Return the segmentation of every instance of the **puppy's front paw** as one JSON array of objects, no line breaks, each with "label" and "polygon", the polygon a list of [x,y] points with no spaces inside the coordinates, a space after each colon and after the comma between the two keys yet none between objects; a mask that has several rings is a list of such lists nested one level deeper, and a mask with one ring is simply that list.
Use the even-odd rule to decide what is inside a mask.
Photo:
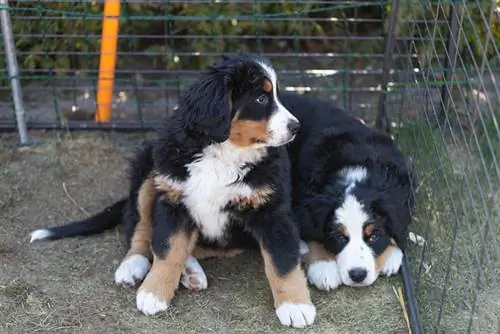
[{"label": "puppy's front paw", "polygon": [[314,305],[310,304],[294,304],[286,302],[279,306],[276,310],[276,314],[278,318],[282,325],[295,327],[296,328],[302,328],[313,323],[315,319],[316,313],[316,309]]},{"label": "puppy's front paw", "polygon": [[308,266],[307,271],[307,277],[309,282],[320,290],[328,291],[336,288],[342,284],[342,282],[339,270],[337,263],[333,260],[327,261],[322,260],[313,262]]},{"label": "puppy's front paw", "polygon": [[168,273],[160,270],[153,265],[153,267],[150,271],[137,291],[136,302],[137,309],[146,315],[154,315],[160,312],[167,310],[173,297],[179,281],[178,279],[175,287],[169,279]]},{"label": "puppy's front paw", "polygon": [[136,299],[137,309],[146,315],[154,315],[162,311],[166,311],[169,305],[168,301],[163,300],[152,292],[150,292],[143,290],[139,290],[137,294]]},{"label": "puppy's front paw", "polygon": [[394,247],[393,251],[391,253],[387,258],[380,271],[380,273],[384,276],[390,276],[398,272],[401,266],[403,258],[403,253],[399,247]]},{"label": "puppy's front paw", "polygon": [[182,271],[180,283],[187,289],[193,291],[198,291],[206,289],[208,286],[208,282],[207,277],[201,265],[195,257],[190,256],[186,262],[184,270]]},{"label": "puppy's front paw", "polygon": [[148,259],[142,255],[138,254],[134,254],[129,256],[122,261],[119,266],[115,272],[114,279],[116,284],[121,284],[134,286],[136,282],[142,280],[146,275],[150,269],[151,265]]}]

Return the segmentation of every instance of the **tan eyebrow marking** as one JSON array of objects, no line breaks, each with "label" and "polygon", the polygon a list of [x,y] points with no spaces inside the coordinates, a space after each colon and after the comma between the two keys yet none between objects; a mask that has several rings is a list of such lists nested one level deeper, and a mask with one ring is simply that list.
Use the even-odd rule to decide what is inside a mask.
[{"label": "tan eyebrow marking", "polygon": [[270,93],[271,92],[273,88],[272,84],[269,80],[265,79],[267,80],[264,80],[263,90],[267,93]]}]

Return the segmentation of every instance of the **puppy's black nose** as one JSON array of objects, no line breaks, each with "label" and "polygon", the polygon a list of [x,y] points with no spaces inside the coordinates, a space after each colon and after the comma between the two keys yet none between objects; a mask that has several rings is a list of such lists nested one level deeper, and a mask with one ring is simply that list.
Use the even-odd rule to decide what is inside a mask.
[{"label": "puppy's black nose", "polygon": [[348,272],[349,276],[353,282],[360,283],[364,281],[364,280],[367,276],[367,272],[365,269],[361,268],[357,268],[353,269]]},{"label": "puppy's black nose", "polygon": [[290,121],[287,126],[289,131],[294,135],[298,133],[301,127],[301,126],[300,122],[296,121]]}]

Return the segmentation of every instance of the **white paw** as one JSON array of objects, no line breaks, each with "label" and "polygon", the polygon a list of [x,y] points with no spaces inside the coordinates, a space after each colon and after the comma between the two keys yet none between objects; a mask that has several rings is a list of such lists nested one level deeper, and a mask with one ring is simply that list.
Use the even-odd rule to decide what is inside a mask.
[{"label": "white paw", "polygon": [[403,252],[397,247],[396,246],[390,255],[386,260],[384,264],[381,269],[380,273],[385,276],[390,276],[398,272],[400,267],[401,267],[403,256]]},{"label": "white paw", "polygon": [[160,312],[168,310],[167,309],[170,304],[166,301],[161,300],[157,297],[151,292],[144,291],[140,289],[136,297],[136,301],[137,309],[146,315],[154,315]]},{"label": "white paw", "polygon": [[197,291],[205,289],[208,287],[208,282],[207,277],[201,265],[195,257],[189,256],[185,264],[185,267],[181,275],[180,283],[186,288],[193,291]]},{"label": "white paw", "polygon": [[342,281],[337,263],[336,261],[332,260],[330,261],[317,261],[310,264],[307,269],[307,275],[308,281],[319,289],[328,291],[336,288],[342,284]]},{"label": "white paw", "polygon": [[316,314],[316,309],[314,305],[310,304],[302,304],[282,303],[276,310],[276,314],[282,325],[295,327],[296,328],[301,328],[310,325],[314,322]]},{"label": "white paw", "polygon": [[309,248],[307,243],[302,240],[300,240],[299,245],[299,252],[302,256],[308,253],[309,252]]},{"label": "white paw", "polygon": [[115,276],[114,278],[116,284],[125,284],[134,286],[137,281],[144,279],[150,268],[150,263],[148,259],[142,255],[135,254],[125,258],[115,272]]}]

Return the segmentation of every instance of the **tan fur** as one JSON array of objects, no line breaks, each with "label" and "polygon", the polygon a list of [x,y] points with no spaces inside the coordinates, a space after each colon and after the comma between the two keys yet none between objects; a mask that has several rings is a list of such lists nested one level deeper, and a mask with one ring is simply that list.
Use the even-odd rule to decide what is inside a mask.
[{"label": "tan fur", "polygon": [[272,188],[267,186],[265,186],[258,188],[254,189],[250,197],[239,197],[233,200],[232,200],[230,204],[235,206],[239,210],[252,209],[256,209],[265,204],[269,199],[274,192]]},{"label": "tan fur", "polygon": [[198,233],[194,231],[189,237],[186,233],[180,232],[170,237],[169,242],[169,248],[165,257],[163,258],[155,254],[153,256],[153,263],[151,269],[139,289],[152,293],[158,299],[162,301],[169,302],[172,300],[179,285],[181,274],[189,255],[192,251],[197,241]]},{"label": "tan fur", "polygon": [[265,79],[267,80],[264,80],[264,83],[263,88],[264,92],[269,93],[271,92],[273,88],[272,84],[269,80]]},{"label": "tan fur", "polygon": [[369,224],[364,227],[364,232],[365,236],[370,237],[375,230],[375,224]]},{"label": "tan fur", "polygon": [[342,224],[338,224],[338,228],[339,228],[341,234],[345,237],[349,237],[348,231],[346,227]]},{"label": "tan fur", "polygon": [[155,190],[152,178],[150,177],[144,181],[139,190],[138,197],[138,203],[139,221],[136,226],[132,237],[130,247],[126,257],[136,254],[142,255],[148,258],[151,258],[150,246],[152,235],[152,216],[154,208],[154,200]]},{"label": "tan fur", "polygon": [[384,265],[387,259],[395,248],[395,242],[392,238],[391,241],[391,245],[388,246],[376,259],[376,268],[377,272],[381,272],[380,271]]},{"label": "tan fur", "polygon": [[245,251],[242,249],[225,249],[209,248],[205,248],[199,245],[197,245],[194,249],[192,253],[192,256],[198,259],[204,259],[216,257],[221,258],[229,258],[234,257],[243,253]]},{"label": "tan fur", "polygon": [[308,253],[304,255],[304,262],[308,265],[315,262],[320,261],[333,261],[336,259],[335,255],[325,249],[325,247],[320,243],[312,241],[308,243],[309,248],[309,252]]},{"label": "tan fur", "polygon": [[182,190],[170,181],[168,176],[158,175],[154,177],[154,184],[157,190],[164,192],[161,198],[165,201],[173,204],[178,203],[182,194]]},{"label": "tan fur", "polygon": [[247,147],[257,143],[261,143],[267,141],[270,136],[267,130],[267,120],[258,121],[250,120],[243,120],[235,118],[232,122],[230,131],[229,140],[235,145],[241,147]]},{"label": "tan fur", "polygon": [[284,276],[280,276],[277,271],[270,255],[266,250],[261,247],[261,251],[264,261],[266,275],[268,279],[274,300],[275,309],[286,302],[296,304],[312,304],[309,291],[304,273],[299,263],[296,266],[293,270]]}]

